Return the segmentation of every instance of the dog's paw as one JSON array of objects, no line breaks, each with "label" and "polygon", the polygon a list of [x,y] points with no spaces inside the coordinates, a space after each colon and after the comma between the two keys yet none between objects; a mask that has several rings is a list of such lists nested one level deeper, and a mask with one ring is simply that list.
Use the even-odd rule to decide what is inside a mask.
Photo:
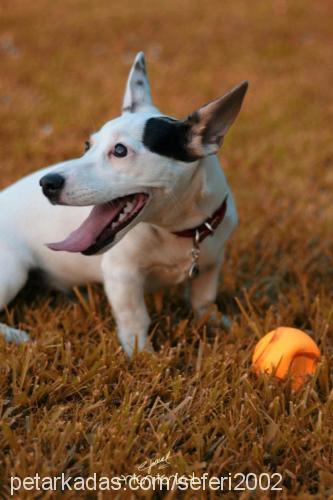
[{"label": "dog's paw", "polygon": [[10,342],[18,344],[24,343],[28,341],[29,341],[29,336],[25,331],[10,327],[2,323],[0,323],[0,335],[2,335],[7,342]]},{"label": "dog's paw", "polygon": [[195,322],[196,326],[200,328],[204,325],[206,325],[214,329],[215,328],[229,330],[231,326],[231,322],[229,318],[225,315],[221,313],[216,304],[211,304],[204,307],[197,311],[195,315]]},{"label": "dog's paw", "polygon": [[136,342],[132,343],[126,342],[128,343],[122,343],[122,346],[124,351],[129,358],[134,358],[132,357],[136,354],[143,353],[141,352],[146,353],[155,354],[155,351],[152,344],[150,340],[147,339],[144,343],[139,343],[139,345],[138,346]]}]

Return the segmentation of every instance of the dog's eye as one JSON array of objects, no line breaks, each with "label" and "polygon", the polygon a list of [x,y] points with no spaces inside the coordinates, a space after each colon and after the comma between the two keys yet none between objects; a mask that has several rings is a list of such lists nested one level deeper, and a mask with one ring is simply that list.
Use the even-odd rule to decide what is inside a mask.
[{"label": "dog's eye", "polygon": [[114,146],[113,153],[113,154],[115,157],[122,158],[126,156],[128,152],[127,147],[120,143],[118,143]]},{"label": "dog's eye", "polygon": [[87,152],[90,148],[90,143],[89,141],[85,141],[84,153],[85,152]]}]

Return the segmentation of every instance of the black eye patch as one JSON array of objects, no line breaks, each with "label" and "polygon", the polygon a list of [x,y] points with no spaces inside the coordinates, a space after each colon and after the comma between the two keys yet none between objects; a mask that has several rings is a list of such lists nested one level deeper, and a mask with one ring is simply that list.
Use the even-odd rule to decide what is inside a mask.
[{"label": "black eye patch", "polygon": [[190,126],[183,122],[167,117],[154,117],[147,120],[143,135],[143,144],[151,151],[157,154],[185,162],[192,162],[196,160],[196,157],[187,149]]}]

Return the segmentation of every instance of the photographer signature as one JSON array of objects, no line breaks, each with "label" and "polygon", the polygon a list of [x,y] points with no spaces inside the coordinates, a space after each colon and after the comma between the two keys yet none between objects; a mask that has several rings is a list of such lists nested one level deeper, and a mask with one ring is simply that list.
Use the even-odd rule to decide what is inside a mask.
[{"label": "photographer signature", "polygon": [[171,453],[170,449],[167,454],[164,456],[157,458],[153,460],[145,461],[136,468],[140,471],[147,471],[148,474],[150,474],[152,469],[156,467],[160,470],[166,468],[169,464],[170,466],[169,460]]}]

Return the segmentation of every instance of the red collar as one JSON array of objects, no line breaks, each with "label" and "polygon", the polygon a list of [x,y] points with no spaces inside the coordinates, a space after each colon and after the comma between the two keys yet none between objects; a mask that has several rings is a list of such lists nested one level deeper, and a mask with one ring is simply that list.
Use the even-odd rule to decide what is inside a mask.
[{"label": "red collar", "polygon": [[212,235],[217,228],[224,219],[226,213],[227,205],[227,198],[226,196],[222,203],[210,217],[206,219],[203,223],[196,227],[176,232],[172,232],[177,236],[182,237],[194,238],[198,233],[198,242],[200,242],[210,235]]}]

